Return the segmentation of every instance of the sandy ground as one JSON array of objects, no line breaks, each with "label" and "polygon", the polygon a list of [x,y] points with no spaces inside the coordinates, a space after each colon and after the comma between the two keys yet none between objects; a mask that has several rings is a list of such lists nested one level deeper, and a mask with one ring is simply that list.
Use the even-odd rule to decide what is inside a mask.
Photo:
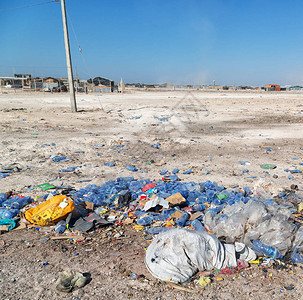
[{"label": "sandy ground", "polygon": [[[31,93],[0,93],[0,120],[1,124],[0,159],[0,169],[11,166],[18,167],[20,172],[13,172],[10,176],[0,180],[1,186],[0,192],[12,191],[21,195],[40,196],[44,194],[36,185],[48,182],[58,185],[70,185],[78,189],[90,184],[102,185],[105,181],[124,176],[161,180],[160,172],[161,168],[152,162],[166,161],[164,167],[171,171],[175,166],[181,170],[179,177],[183,181],[203,182],[207,180],[215,181],[227,187],[246,186],[253,188],[260,178],[271,179],[278,187],[289,188],[291,184],[297,184],[302,190],[302,174],[294,174],[292,179],[284,169],[302,168],[303,139],[302,122],[303,110],[302,93],[278,92],[218,92],[186,91],[146,92],[130,91],[125,94],[77,94],[78,113],[71,113],[68,94]],[[147,271],[144,264],[144,249],[149,243],[140,232],[136,232],[130,227],[113,227],[109,231],[124,231],[121,238],[112,238],[105,229],[88,234],[84,242],[40,240],[55,234],[51,229],[25,229],[0,235],[0,299],[129,299],[236,299],[303,299],[302,270],[300,266],[281,269],[274,267],[253,266],[241,275],[222,275],[223,281],[216,280],[198,295],[172,288],[155,280]],[[70,294],[58,294],[53,286],[59,271],[69,268],[91,274],[91,282]],[[48,157],[52,155],[65,155],[71,161],[57,164]],[[83,166],[70,173],[63,173],[58,171],[69,166]],[[263,170],[259,165],[265,163],[275,164],[277,168],[273,170]],[[128,275],[133,272],[144,275],[138,280],[131,280]],[[140,170],[134,173],[124,169],[129,163]],[[184,286],[194,290],[200,289],[192,282]],[[115,167],[105,167],[104,162],[115,162]],[[182,171],[194,169],[194,174],[183,175]],[[295,289],[289,290],[284,288],[292,283]],[[241,165],[238,161],[248,161],[249,165]],[[159,149],[151,148],[157,143],[161,143]],[[114,147],[121,142],[124,148]],[[87,183],[80,180],[92,180]]]}]

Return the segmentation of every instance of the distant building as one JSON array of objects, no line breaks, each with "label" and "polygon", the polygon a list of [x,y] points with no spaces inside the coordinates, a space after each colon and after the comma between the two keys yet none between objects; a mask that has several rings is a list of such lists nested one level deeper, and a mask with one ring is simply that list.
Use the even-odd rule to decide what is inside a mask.
[{"label": "distant building", "polygon": [[303,87],[301,86],[294,85],[296,86],[288,85],[283,85],[285,86],[281,86],[280,90],[283,91],[298,91],[303,90]]},{"label": "distant building", "polygon": [[87,80],[88,83],[92,84],[93,91],[98,92],[113,92],[117,90],[118,89],[118,85],[113,81],[109,79],[101,77],[95,77],[95,78]]},{"label": "distant building", "polygon": [[31,79],[31,74],[14,74],[14,77],[22,79]]},{"label": "distant building", "polygon": [[269,84],[265,85],[265,90],[268,91],[279,91],[281,90],[280,85],[274,84]]},{"label": "distant building", "polygon": [[47,77],[43,79],[42,88],[45,89],[53,90],[53,88],[57,88],[59,85],[59,80],[55,78],[51,77]]}]

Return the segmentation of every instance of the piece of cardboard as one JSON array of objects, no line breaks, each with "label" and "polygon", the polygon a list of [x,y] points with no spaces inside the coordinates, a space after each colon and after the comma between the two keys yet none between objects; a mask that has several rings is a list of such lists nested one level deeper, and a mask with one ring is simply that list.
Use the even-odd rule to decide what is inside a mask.
[{"label": "piece of cardboard", "polygon": [[85,201],[85,208],[89,210],[94,210],[94,203],[93,202],[89,202]]},{"label": "piece of cardboard", "polygon": [[172,218],[179,219],[180,219],[181,215],[182,217],[183,212],[179,210],[175,211],[172,215]]},{"label": "piece of cardboard", "polygon": [[9,225],[0,225],[0,232],[4,231],[2,232],[8,232],[9,230]]},{"label": "piece of cardboard", "polygon": [[167,201],[172,205],[178,205],[182,203],[186,202],[186,200],[180,193],[176,193],[165,199]]},{"label": "piece of cardboard", "polygon": [[19,226],[11,230],[13,231],[27,228],[27,225],[23,222],[21,222]]},{"label": "piece of cardboard", "polygon": [[195,219],[196,219],[202,215],[204,215],[200,212],[195,212],[197,213],[192,214],[189,219],[189,221],[191,221]]}]

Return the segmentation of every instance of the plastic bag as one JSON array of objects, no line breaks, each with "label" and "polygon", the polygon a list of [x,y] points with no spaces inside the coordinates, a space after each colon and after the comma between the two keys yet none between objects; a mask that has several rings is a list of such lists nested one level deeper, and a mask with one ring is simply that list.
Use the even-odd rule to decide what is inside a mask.
[{"label": "plastic bag", "polygon": [[207,211],[204,218],[204,226],[222,240],[229,243],[241,242],[250,247],[252,240],[258,239],[264,243],[278,249],[283,255],[290,250],[297,228],[293,223],[292,219],[292,211],[294,211],[294,205],[287,203],[278,204],[274,202],[251,200],[246,203],[240,202],[233,205],[228,205],[225,207],[222,215],[217,215],[210,211]]},{"label": "plastic bag", "polygon": [[63,195],[58,195],[53,197],[39,205],[26,211],[25,214],[25,218],[30,222],[37,225],[47,226],[54,225],[58,222],[66,217],[66,215],[73,211],[74,207],[74,202],[69,198]]},{"label": "plastic bag", "polygon": [[[243,244],[239,243],[235,245],[221,243],[216,236],[209,234],[204,231],[197,231],[186,229],[173,229],[159,234],[148,247],[146,252],[145,261],[146,266],[153,276],[161,280],[179,283],[187,281],[198,271],[217,269],[222,269],[226,267],[237,267],[237,257],[244,261],[251,260],[256,258],[254,251]],[[240,252],[236,255],[239,250]]]}]

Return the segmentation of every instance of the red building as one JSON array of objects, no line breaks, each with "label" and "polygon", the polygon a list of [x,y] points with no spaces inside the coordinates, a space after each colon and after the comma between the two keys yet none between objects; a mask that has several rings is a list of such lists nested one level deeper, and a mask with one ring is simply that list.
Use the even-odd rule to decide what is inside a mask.
[{"label": "red building", "polygon": [[265,90],[268,91],[280,91],[280,85],[272,84],[268,84],[265,86]]}]

